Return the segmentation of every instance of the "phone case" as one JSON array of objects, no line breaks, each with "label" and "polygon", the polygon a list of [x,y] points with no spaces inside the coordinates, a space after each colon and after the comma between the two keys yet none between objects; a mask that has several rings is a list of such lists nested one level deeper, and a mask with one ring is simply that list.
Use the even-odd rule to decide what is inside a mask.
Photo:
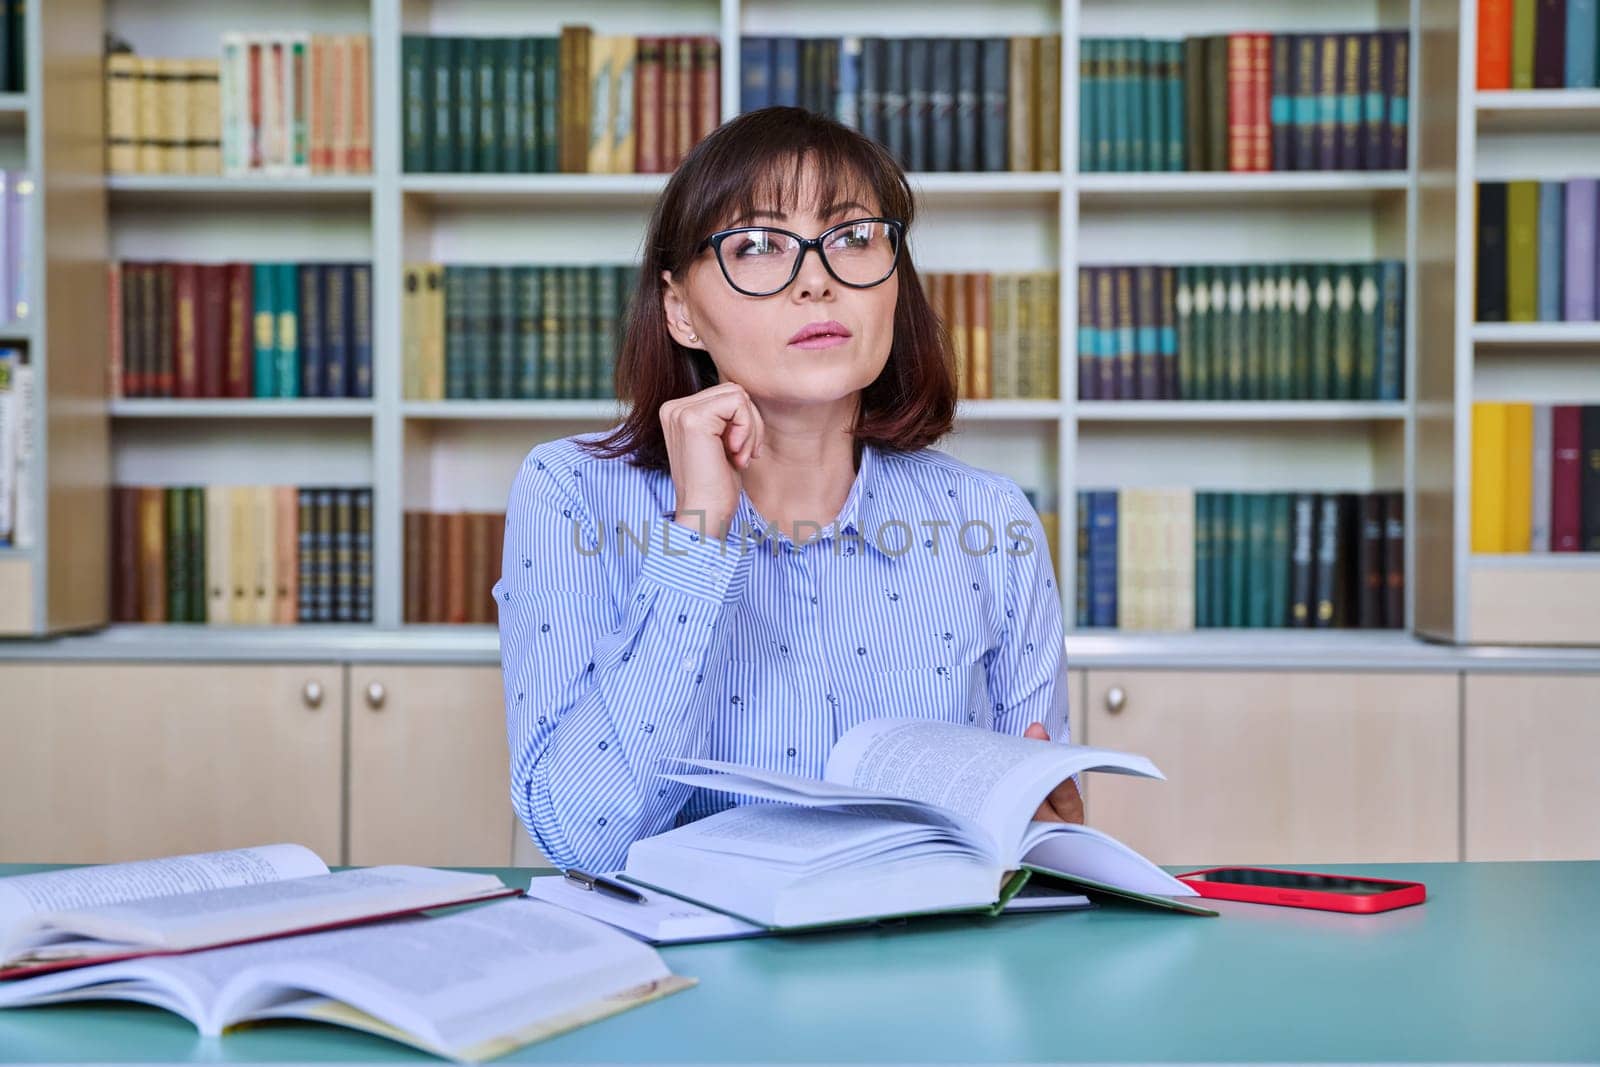
[{"label": "phone case", "polygon": [[[1213,867],[1174,876],[1194,888],[1204,898],[1325,910],[1359,914],[1371,914],[1423,903],[1427,897],[1424,883],[1402,881],[1372,877],[1268,868],[1240,867]],[[1389,890],[1369,895],[1352,895],[1306,889],[1208,881],[1203,876],[1222,871],[1250,871],[1315,878],[1348,878],[1393,887]]]}]

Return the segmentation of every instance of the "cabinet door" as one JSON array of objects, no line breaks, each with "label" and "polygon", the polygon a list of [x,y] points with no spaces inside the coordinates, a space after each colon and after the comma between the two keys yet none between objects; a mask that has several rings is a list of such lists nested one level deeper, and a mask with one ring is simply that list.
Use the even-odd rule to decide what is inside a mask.
[{"label": "cabinet door", "polygon": [[1274,864],[1453,860],[1458,858],[1459,715],[1455,674],[1269,672],[1089,671],[1087,732],[1093,745],[1148,755],[1169,779],[1163,782],[1103,774],[1088,775],[1088,820],[1161,864]]},{"label": "cabinet door", "polygon": [[352,667],[349,817],[349,862],[356,865],[407,863],[428,865],[503,866],[510,864],[514,815],[510,804],[508,755],[501,674],[498,667],[406,666],[379,664]]},{"label": "cabinet door", "polygon": [[1070,692],[1069,717],[1069,725],[1070,741],[1079,744],[1090,744],[1085,735],[1086,710],[1084,706],[1085,682],[1085,672],[1071,669],[1068,673]]},{"label": "cabinet door", "polygon": [[1464,813],[1467,860],[1600,860],[1600,675],[1519,674],[1469,674],[1466,681]]},{"label": "cabinet door", "polygon": [[335,665],[0,663],[0,784],[0,862],[108,862],[280,842],[296,842],[312,848],[328,863],[339,862],[342,750],[342,671]]}]

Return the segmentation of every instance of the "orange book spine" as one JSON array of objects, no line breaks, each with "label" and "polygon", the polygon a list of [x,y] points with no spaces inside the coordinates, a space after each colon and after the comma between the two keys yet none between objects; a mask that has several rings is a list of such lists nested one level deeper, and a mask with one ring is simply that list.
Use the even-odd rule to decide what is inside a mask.
[{"label": "orange book spine", "polygon": [[1512,20],[1513,0],[1478,0],[1477,13],[1477,88],[1481,90],[1505,90],[1511,87]]},{"label": "orange book spine", "polygon": [[371,109],[370,38],[364,35],[356,35],[350,38],[349,51],[350,60],[347,68],[350,121],[349,169],[356,173],[369,173],[372,165],[371,124]]},{"label": "orange book spine", "polygon": [[1252,53],[1251,110],[1251,169],[1262,172],[1271,170],[1271,100],[1272,66],[1271,61],[1272,35],[1263,33],[1251,36]]},{"label": "orange book spine", "polygon": [[992,334],[991,292],[993,279],[989,273],[968,274],[968,296],[972,328],[971,346],[968,367],[969,396],[974,399],[986,399],[991,396]]},{"label": "orange book spine", "polygon": [[446,515],[446,534],[445,561],[447,576],[445,592],[445,623],[460,624],[467,621],[465,597],[467,582],[467,515],[458,511]]},{"label": "orange book spine", "polygon": [[1253,49],[1252,35],[1237,33],[1227,37],[1227,127],[1228,169],[1237,173],[1252,170],[1253,83],[1252,62]]}]

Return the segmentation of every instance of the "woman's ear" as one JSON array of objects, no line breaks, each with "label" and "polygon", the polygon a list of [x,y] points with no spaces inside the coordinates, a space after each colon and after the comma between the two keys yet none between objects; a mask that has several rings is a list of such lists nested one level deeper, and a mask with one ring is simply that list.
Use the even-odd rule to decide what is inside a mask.
[{"label": "woman's ear", "polygon": [[703,349],[704,345],[692,326],[686,301],[670,271],[662,270],[662,277],[665,284],[663,291],[663,310],[669,332],[677,343],[686,347]]}]

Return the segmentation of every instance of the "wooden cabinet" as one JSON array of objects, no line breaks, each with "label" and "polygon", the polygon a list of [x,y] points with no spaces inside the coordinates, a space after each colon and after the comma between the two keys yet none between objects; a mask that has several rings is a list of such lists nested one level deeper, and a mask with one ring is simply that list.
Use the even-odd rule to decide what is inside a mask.
[{"label": "wooden cabinet", "polygon": [[1600,674],[1495,674],[1468,674],[1465,685],[1464,792],[1465,858],[1469,860],[1600,859]]},{"label": "wooden cabinet", "polygon": [[337,665],[221,665],[28,662],[0,664],[0,784],[0,862],[108,862],[284,841],[303,843],[331,863],[340,859],[343,670]]},{"label": "wooden cabinet", "polygon": [[1087,683],[1087,743],[1147,754],[1168,777],[1164,782],[1102,774],[1087,776],[1088,820],[1161,864],[1277,864],[1459,859],[1459,718],[1456,674],[1374,673],[1137,671],[1090,670]]},{"label": "wooden cabinet", "polygon": [[351,670],[350,713],[349,863],[356,865],[392,863],[503,866],[511,862],[515,817],[510,802],[504,701],[500,668],[488,666],[419,666],[355,664]]}]

